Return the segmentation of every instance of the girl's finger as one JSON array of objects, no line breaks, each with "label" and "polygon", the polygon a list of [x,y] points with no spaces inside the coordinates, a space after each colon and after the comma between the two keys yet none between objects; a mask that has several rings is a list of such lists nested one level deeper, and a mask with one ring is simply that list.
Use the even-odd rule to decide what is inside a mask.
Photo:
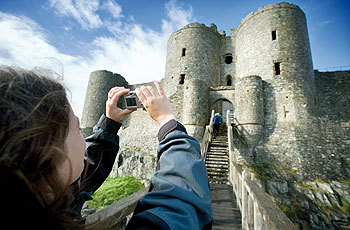
[{"label": "girl's finger", "polygon": [[141,86],[140,90],[142,91],[146,99],[147,100],[153,98],[152,94],[150,93],[149,89],[143,86]]},{"label": "girl's finger", "polygon": [[158,81],[154,81],[154,83],[157,89],[160,96],[162,97],[166,97],[166,96],[162,88],[161,87],[159,82]]},{"label": "girl's finger", "polygon": [[125,88],[123,87],[116,87],[111,90],[110,91],[108,94],[109,98],[111,98],[117,93],[123,90],[125,90]]},{"label": "girl's finger", "polygon": [[119,99],[122,95],[126,94],[131,90],[129,89],[122,89],[124,90],[119,90],[113,94],[113,96],[111,98],[111,104],[112,106],[116,106]]},{"label": "girl's finger", "polygon": [[120,87],[116,86],[116,87],[111,88],[108,93],[108,96],[111,97],[112,95],[111,94],[117,90],[124,89],[124,87]]},{"label": "girl's finger", "polygon": [[141,92],[140,88],[136,88],[135,91],[138,97],[143,104],[145,104],[146,100],[146,98],[142,91]]},{"label": "girl's finger", "polygon": [[147,86],[147,88],[152,96],[155,98],[159,97],[159,95],[151,86]]}]

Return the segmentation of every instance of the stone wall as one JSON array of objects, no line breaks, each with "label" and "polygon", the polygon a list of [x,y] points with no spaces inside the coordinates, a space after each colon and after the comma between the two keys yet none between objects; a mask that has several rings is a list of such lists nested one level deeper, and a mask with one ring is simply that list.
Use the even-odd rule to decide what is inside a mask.
[{"label": "stone wall", "polygon": [[[264,118],[264,123],[263,138],[257,147],[250,149],[254,146],[243,147],[242,140],[237,138],[235,142],[237,146],[237,153],[243,161],[252,162],[266,162],[288,168],[294,172],[294,176],[300,179],[314,180],[318,178],[325,180],[345,180],[350,178],[350,160],[349,156],[350,140],[349,99],[349,94],[350,78],[349,71],[340,71],[342,72],[324,73],[316,73],[316,80],[318,92],[317,103],[318,116],[312,116],[306,120],[297,119],[293,106],[300,106],[292,100],[294,91],[290,85],[289,87],[282,81],[263,81]],[[248,113],[250,108],[245,108]],[[275,91],[280,91],[278,95]]]},{"label": "stone wall", "polygon": [[319,116],[333,121],[348,122],[350,121],[350,108],[349,110],[350,102],[350,92],[349,88],[350,82],[350,71],[323,72],[320,72],[316,70],[315,75],[316,91],[317,95],[315,103],[317,104],[318,108],[318,112]]},{"label": "stone wall", "polygon": [[[231,86],[235,85],[236,72],[235,57],[235,46],[234,48],[235,40],[235,36],[231,35],[231,37],[221,37],[221,41],[220,52],[221,53],[220,60],[221,67],[220,70],[220,80],[219,84],[222,86],[227,86],[227,82],[229,77],[231,77],[232,81],[231,82]],[[232,57],[232,63],[226,62],[231,60],[230,59],[226,60],[226,57]]]},{"label": "stone wall", "polygon": [[157,162],[157,158],[150,154],[143,152],[139,149],[127,147],[124,147],[119,150],[115,163],[109,177],[121,177],[132,176],[136,178],[141,180],[145,187],[149,186],[152,175],[156,168]]},{"label": "stone wall", "polygon": [[123,126],[118,133],[120,137],[120,146],[125,147],[130,147],[138,149],[149,154],[152,154],[156,156],[157,152],[157,136],[159,125],[154,121],[150,117],[147,112],[139,108],[138,110],[124,118],[122,122]]},{"label": "stone wall", "polygon": [[[283,96],[279,97],[275,92],[280,89],[283,94],[288,96],[293,95],[293,87],[287,87],[284,81],[263,81],[264,112],[265,116],[264,135],[258,146],[252,147],[243,141],[240,135],[236,131],[234,139],[236,162],[249,167],[260,180],[271,197],[299,228],[326,229],[341,229],[350,224],[349,215],[350,193],[348,193],[350,173],[350,159],[349,155],[350,143],[350,124],[348,115],[350,78],[349,71],[340,71],[325,73],[316,72],[315,78],[317,92],[316,105],[317,116],[312,116],[307,120],[301,120],[292,114],[285,114],[280,106],[289,102],[289,98]],[[298,106],[295,102],[289,105]]]}]

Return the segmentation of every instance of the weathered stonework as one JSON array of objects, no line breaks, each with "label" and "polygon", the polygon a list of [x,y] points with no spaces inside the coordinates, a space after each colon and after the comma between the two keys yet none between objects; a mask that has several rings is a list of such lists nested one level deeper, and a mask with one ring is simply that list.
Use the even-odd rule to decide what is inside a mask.
[{"label": "weathered stonework", "polygon": [[[286,2],[263,7],[244,18],[239,26],[227,37],[223,31],[218,32],[215,25],[207,26],[197,23],[191,23],[170,36],[168,43],[165,77],[161,80],[161,84],[173,106],[175,114],[186,127],[190,134],[201,140],[205,127],[209,122],[211,111],[220,112],[226,121],[226,110],[232,111],[236,130],[234,137],[234,160],[241,165],[268,165],[269,177],[261,179],[277,204],[289,206],[297,205],[307,220],[299,219],[297,214],[289,215],[296,223],[305,228],[309,222],[314,229],[333,229],[350,223],[349,214],[341,214],[342,204],[339,199],[348,199],[349,193],[344,191],[350,180],[350,159],[349,155],[350,143],[350,71],[326,72],[313,71],[313,67],[305,15],[298,6]],[[105,71],[96,71],[91,74],[84,110],[82,125],[86,135],[103,112],[108,89],[116,85],[125,86],[134,89],[140,85],[129,85],[122,76]],[[124,119],[122,128],[119,132],[122,147],[137,148],[152,155],[156,155],[158,125],[150,119],[145,111],[139,110]],[[317,194],[317,190],[308,188],[308,182],[322,180],[316,187],[322,187],[329,192]],[[328,206],[327,202],[338,206],[338,211],[327,212],[322,209],[322,204]],[[336,194],[337,202],[332,198],[332,194]],[[323,196],[329,197],[327,201]]]},{"label": "weathered stonework", "polygon": [[146,187],[150,186],[150,181],[151,177],[155,170],[157,162],[156,157],[150,154],[145,153],[141,152],[137,149],[129,148],[121,148],[117,156],[115,164],[110,175],[112,177],[121,177],[132,176],[140,180],[142,184]]}]

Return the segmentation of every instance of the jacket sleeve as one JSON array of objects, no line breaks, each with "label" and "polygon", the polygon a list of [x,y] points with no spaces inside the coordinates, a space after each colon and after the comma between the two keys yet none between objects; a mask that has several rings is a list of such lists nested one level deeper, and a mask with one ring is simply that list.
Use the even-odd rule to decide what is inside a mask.
[{"label": "jacket sleeve", "polygon": [[143,197],[139,201],[132,217],[126,229],[211,229],[212,219],[212,206],[207,173],[205,165],[200,154],[200,146],[197,140],[186,133],[186,129],[179,123],[172,119],[159,130],[158,137],[160,141],[158,148],[158,156],[159,158],[157,170],[152,177],[150,191]]},{"label": "jacket sleeve", "polygon": [[85,163],[85,167],[79,180],[73,183],[72,187],[74,199],[72,205],[73,210],[80,212],[85,201],[92,199],[91,196],[102,184],[108,176],[111,171],[119,149],[119,138],[117,134],[118,131],[121,126],[121,123],[116,122],[108,118],[104,115],[102,115],[99,121],[93,129],[93,134],[85,139],[87,148],[86,150]]}]

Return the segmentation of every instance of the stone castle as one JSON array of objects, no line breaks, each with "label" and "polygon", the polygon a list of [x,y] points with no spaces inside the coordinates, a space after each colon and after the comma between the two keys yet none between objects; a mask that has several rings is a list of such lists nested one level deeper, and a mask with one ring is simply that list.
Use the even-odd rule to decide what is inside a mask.
[{"label": "stone castle", "polygon": [[[234,138],[236,162],[240,164],[261,164],[272,166],[274,178],[270,178],[273,183],[266,182],[267,190],[272,189],[275,185],[278,198],[279,181],[288,181],[288,187],[292,181],[302,182],[319,180],[326,183],[330,188],[341,187],[341,191],[349,189],[350,169],[350,71],[322,72],[313,69],[312,58],[305,14],[298,6],[286,2],[263,7],[243,19],[238,27],[228,36],[213,24],[209,27],[198,23],[192,23],[172,34],[168,41],[165,76],[160,82],[172,104],[176,114],[191,135],[201,140],[206,127],[209,123],[211,111],[220,112],[226,121],[226,111],[231,110],[234,124],[239,132]],[[109,89],[114,86],[122,86],[134,89],[141,85],[153,85],[153,83],[130,85],[122,76],[106,71],[91,72],[82,119],[82,127],[85,135],[89,134],[103,112]],[[121,146],[134,148],[147,153],[156,154],[158,124],[150,119],[145,111],[137,110],[123,121],[123,127],[119,132]],[[350,194],[345,192],[341,196],[347,197],[350,204]],[[119,106],[124,106],[121,100]]]}]

